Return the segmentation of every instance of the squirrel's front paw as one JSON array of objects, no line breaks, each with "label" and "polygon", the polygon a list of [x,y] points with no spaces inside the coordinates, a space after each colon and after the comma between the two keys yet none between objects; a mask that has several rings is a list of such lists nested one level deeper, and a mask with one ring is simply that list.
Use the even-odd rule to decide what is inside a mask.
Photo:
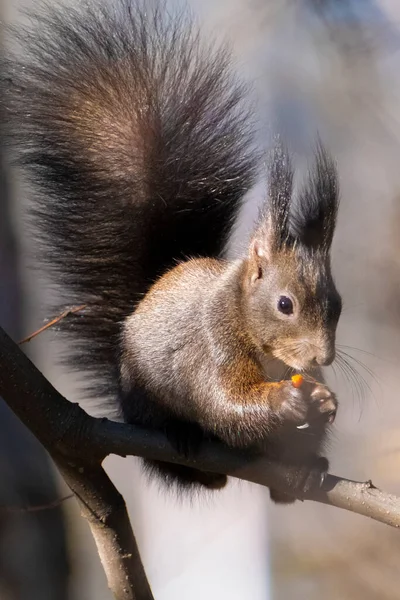
[{"label": "squirrel's front paw", "polygon": [[338,405],[336,397],[327,386],[320,384],[316,384],[312,386],[310,397],[310,408],[308,416],[310,420],[323,418],[324,421],[330,424],[334,422],[336,416]]},{"label": "squirrel's front paw", "polygon": [[309,397],[309,393],[306,393],[303,388],[295,387],[290,380],[274,384],[271,394],[272,404],[275,410],[276,415],[281,423],[291,422],[297,425],[303,425],[307,420],[310,404]]},{"label": "squirrel's front paw", "polygon": [[333,423],[336,415],[338,403],[334,394],[325,386],[321,384],[311,384],[305,383],[299,387],[295,387],[291,381],[285,381],[278,383],[272,393],[272,400],[279,421],[283,423],[290,422],[294,423],[297,427],[306,428],[311,424],[316,422]]}]

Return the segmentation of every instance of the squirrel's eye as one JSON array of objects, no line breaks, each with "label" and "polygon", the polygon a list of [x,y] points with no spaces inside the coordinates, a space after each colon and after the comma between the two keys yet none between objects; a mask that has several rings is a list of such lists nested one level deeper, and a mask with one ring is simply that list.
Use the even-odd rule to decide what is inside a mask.
[{"label": "squirrel's eye", "polygon": [[285,296],[281,296],[279,299],[278,304],[278,310],[284,314],[289,315],[293,313],[293,304],[291,299]]}]

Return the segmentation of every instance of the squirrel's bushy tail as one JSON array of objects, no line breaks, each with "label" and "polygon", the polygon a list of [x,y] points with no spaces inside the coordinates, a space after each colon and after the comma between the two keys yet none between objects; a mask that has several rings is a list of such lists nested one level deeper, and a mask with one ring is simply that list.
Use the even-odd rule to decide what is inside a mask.
[{"label": "squirrel's bushy tail", "polygon": [[11,142],[35,186],[34,207],[34,228],[39,237],[45,266],[58,283],[65,305],[84,304],[88,307],[77,316],[65,320],[62,326],[73,339],[68,352],[70,363],[95,375],[94,394],[115,393],[119,331],[121,322],[147,290],[151,283],[177,260],[194,255],[218,256],[243,196],[250,185],[254,169],[243,89],[231,72],[229,54],[223,49],[200,42],[197,30],[186,16],[169,15],[163,5],[149,12],[142,4],[128,0],[116,0],[101,7],[85,3],[76,8],[42,6],[33,26],[18,33],[23,50],[6,64],[3,95]]}]

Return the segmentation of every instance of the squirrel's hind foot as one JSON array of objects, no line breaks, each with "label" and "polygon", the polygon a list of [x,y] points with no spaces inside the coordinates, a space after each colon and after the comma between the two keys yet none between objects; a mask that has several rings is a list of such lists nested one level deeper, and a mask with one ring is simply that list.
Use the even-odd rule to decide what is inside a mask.
[{"label": "squirrel's hind foot", "polygon": [[274,489],[270,489],[270,497],[275,503],[282,504],[290,504],[294,502],[298,499],[302,500],[306,496],[308,492],[321,486],[328,471],[329,467],[329,461],[324,457],[315,456],[310,458],[308,462],[296,465],[282,464],[282,468],[284,472],[286,481],[296,492],[296,497],[290,496],[290,494]]}]

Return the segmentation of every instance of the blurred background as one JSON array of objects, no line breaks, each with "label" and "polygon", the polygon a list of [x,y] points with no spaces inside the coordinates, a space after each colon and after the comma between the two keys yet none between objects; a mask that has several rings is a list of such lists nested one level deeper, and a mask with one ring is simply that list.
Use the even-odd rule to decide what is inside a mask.
[{"label": "blurred background", "polygon": [[[279,117],[296,144],[318,129],[338,161],[342,200],[333,251],[336,280],[345,302],[337,339],[341,357],[326,373],[330,386],[337,392],[341,404],[329,450],[332,472],[354,479],[372,479],[377,486],[400,495],[400,396],[397,379],[400,352],[400,4],[395,0],[190,0],[205,30],[231,40],[240,70],[254,88],[261,144],[271,118]],[[145,486],[135,459],[108,459],[108,471],[126,497],[146,567],[157,600],[201,599],[266,600],[394,600],[400,598],[400,533],[354,514],[311,503],[282,507],[272,506],[266,490],[236,481],[216,499],[190,505],[164,495],[154,486]],[[36,512],[18,511],[17,507],[45,505],[68,493],[39,445],[0,402],[0,600],[107,600],[111,599],[87,525],[81,520],[74,500],[67,500],[59,507]],[[30,193],[18,174],[7,169],[7,157],[0,154],[0,323],[16,340],[38,328],[48,316],[43,307],[50,288],[31,268],[33,250],[23,218]],[[45,332],[26,349],[54,385],[72,400],[78,399],[75,380],[57,365],[57,335]],[[35,5],[27,0],[0,0],[2,23],[17,23],[21,6]],[[254,213],[246,212],[234,242],[239,249]],[[4,28],[0,44],[4,51]]]}]

